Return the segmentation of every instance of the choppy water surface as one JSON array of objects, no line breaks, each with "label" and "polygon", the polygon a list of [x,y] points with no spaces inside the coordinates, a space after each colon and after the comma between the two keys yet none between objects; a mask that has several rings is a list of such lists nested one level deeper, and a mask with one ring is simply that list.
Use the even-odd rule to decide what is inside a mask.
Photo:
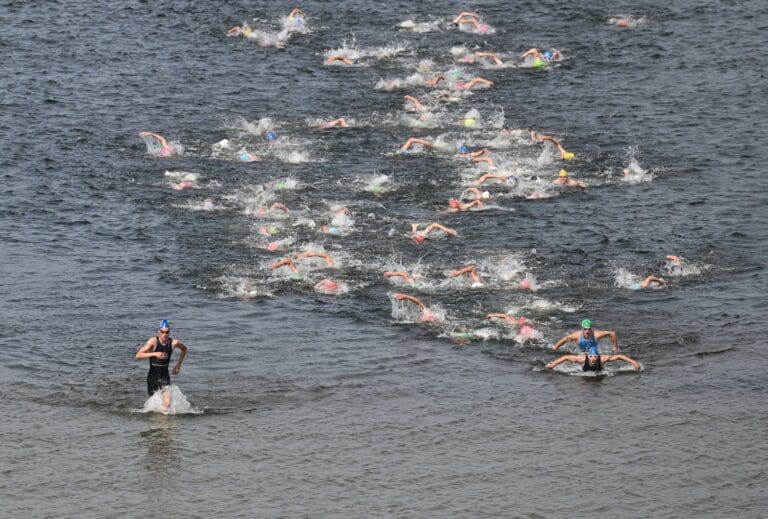
[{"label": "choppy water surface", "polygon": [[[757,1],[703,6],[691,1],[664,4],[552,3],[386,6],[373,3],[305,4],[306,22],[299,32],[285,32],[290,4],[209,6],[191,2],[126,3],[111,7],[75,2],[2,2],[2,62],[0,258],[2,265],[0,496],[8,516],[295,516],[758,517],[768,514],[764,369],[766,196],[765,6]],[[640,374],[616,365],[603,377],[583,377],[573,370],[545,371],[553,343],[588,316],[600,328],[617,330],[622,351],[644,364]],[[173,415],[160,414],[145,393],[145,365],[132,357],[163,317],[191,350],[173,389],[184,396]],[[445,210],[485,170],[456,155],[459,145],[492,148],[498,174],[517,176],[517,184],[486,184],[488,210],[453,214]],[[496,86],[435,101],[423,81],[440,70],[453,82],[481,75]],[[533,47],[561,49],[564,60],[543,69],[518,66],[515,56]],[[138,132],[158,131],[184,148],[182,156],[153,157]],[[414,243],[409,226],[436,221],[456,230],[459,236]],[[476,9],[495,33],[462,32],[448,24],[459,11]],[[296,260],[302,280],[268,266],[302,251],[326,252],[335,265],[313,258]],[[557,136],[576,157],[562,162],[555,149],[529,142],[529,129]],[[483,318],[492,311],[531,318],[533,335]],[[419,297],[439,318],[424,324],[412,305],[391,299],[397,291]],[[412,135],[437,142],[434,149],[400,156],[396,150]],[[665,254],[684,255],[687,275],[669,277],[663,268]],[[558,189],[550,183],[562,167],[589,187]],[[665,276],[667,286],[637,292],[627,288],[649,274]],[[420,274],[415,287],[382,277],[387,269]],[[504,66],[461,59],[475,51],[500,53]],[[473,263],[485,286],[447,273]],[[430,107],[427,115],[405,111],[403,95],[413,95]],[[345,294],[323,295],[315,286],[326,277],[338,282]],[[255,37],[226,37],[228,28],[247,20]],[[352,127],[318,130],[319,123],[344,116]],[[336,53],[358,60],[350,66],[322,64]],[[626,15],[639,23],[623,30],[608,21]],[[276,201],[291,211],[260,215]],[[262,158],[241,163],[243,150]]]}]

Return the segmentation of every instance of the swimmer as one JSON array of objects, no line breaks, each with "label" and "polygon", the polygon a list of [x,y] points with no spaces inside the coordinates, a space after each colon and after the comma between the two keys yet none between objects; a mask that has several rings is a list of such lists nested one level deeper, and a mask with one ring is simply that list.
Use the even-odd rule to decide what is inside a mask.
[{"label": "swimmer", "polygon": [[520,55],[520,59],[524,59],[529,56],[533,56],[535,60],[547,62],[560,60],[561,56],[560,52],[556,50],[549,50],[542,53],[536,48],[532,48],[525,52]]},{"label": "swimmer", "polygon": [[449,204],[448,212],[463,212],[468,211],[472,209],[485,209],[485,205],[482,201],[478,199],[465,203],[460,202],[458,199],[450,199]]},{"label": "swimmer", "polygon": [[243,35],[241,36],[248,37],[252,33],[252,29],[246,22],[241,26],[234,26],[228,30],[227,35],[229,37]]},{"label": "swimmer", "polygon": [[334,64],[335,63],[340,62],[348,66],[354,65],[359,63],[359,60],[353,60],[349,59],[344,56],[336,55],[337,56],[332,56],[328,58],[325,62],[326,65]]},{"label": "swimmer", "polygon": [[174,151],[169,145],[166,139],[162,136],[158,134],[151,132],[147,131],[139,132],[139,136],[156,139],[159,143],[161,147],[159,154],[160,157],[169,157],[175,155]]},{"label": "swimmer", "polygon": [[460,81],[454,83],[455,88],[459,90],[470,90],[474,87],[478,85],[482,85],[488,88],[492,88],[495,84],[493,82],[480,77],[476,77],[465,83]]},{"label": "swimmer", "polygon": [[402,278],[411,288],[418,289],[421,287],[417,282],[417,278],[422,277],[418,274],[410,275],[406,272],[397,272],[387,271],[382,274],[388,278],[397,277]]},{"label": "swimmer", "polygon": [[683,275],[683,258],[679,256],[672,255],[668,255],[664,258],[668,261],[667,270],[670,275]]},{"label": "swimmer", "polygon": [[415,297],[400,293],[396,293],[391,295],[395,300],[408,301],[414,303],[419,309],[422,313],[422,322],[430,322],[435,320],[435,316],[434,313],[427,309],[426,305]]},{"label": "swimmer", "polygon": [[[420,102],[414,97],[409,95],[405,95],[403,98],[407,101],[411,103],[412,106],[414,111],[422,111],[425,109],[424,105]],[[406,104],[407,109],[409,105]]]},{"label": "swimmer", "polygon": [[326,278],[318,282],[314,287],[314,289],[319,292],[329,294],[334,294],[343,292],[343,288],[339,283],[328,278]]},{"label": "swimmer", "polygon": [[476,270],[475,266],[469,265],[460,269],[448,272],[449,277],[456,277],[461,276],[467,274],[471,277],[472,281],[472,288],[479,288],[484,286]]},{"label": "swimmer", "polygon": [[275,132],[273,131],[268,131],[266,134],[266,139],[267,137],[268,144],[272,144],[276,142],[277,137]]},{"label": "swimmer", "polygon": [[490,180],[498,180],[503,182],[515,184],[517,182],[517,178],[511,175],[507,176],[487,173],[484,174],[473,182],[474,185],[481,185],[486,182]]},{"label": "swimmer", "polygon": [[296,255],[297,260],[308,258],[316,257],[324,259],[328,267],[334,267],[334,262],[332,258],[327,254],[322,252],[310,251],[306,251],[308,252],[303,252]]},{"label": "swimmer", "polygon": [[263,235],[269,236],[281,232],[281,228],[275,225],[269,225],[267,226],[261,226],[259,229],[259,233]]},{"label": "swimmer", "polygon": [[554,184],[580,188],[584,189],[588,186],[583,181],[579,181],[571,179],[568,173],[565,169],[561,169],[559,172],[558,178],[553,181]]},{"label": "swimmer", "polygon": [[276,211],[279,211],[285,214],[289,212],[289,208],[278,202],[274,202],[269,208],[263,207],[259,207],[256,212],[256,216],[262,217],[267,216]]},{"label": "swimmer", "polygon": [[611,338],[615,352],[619,352],[617,335],[615,331],[593,330],[591,320],[585,318],[581,324],[581,331],[574,332],[567,335],[558,341],[553,347],[554,350],[558,350],[563,345],[569,342],[577,342],[580,349],[583,352],[592,347],[597,347],[597,342],[604,338]]},{"label": "swimmer", "polygon": [[665,282],[663,278],[656,277],[652,275],[649,275],[642,281],[638,283],[632,283],[629,287],[629,289],[634,290],[639,290],[647,288],[653,284],[659,286],[665,284]]},{"label": "swimmer", "polygon": [[409,151],[413,146],[417,145],[421,145],[427,147],[433,147],[433,143],[424,139],[414,137],[410,137],[400,148],[399,150],[401,153]]},{"label": "swimmer", "polygon": [[324,225],[321,228],[321,232],[325,234],[337,235],[341,235],[341,231],[338,227],[334,226]]},{"label": "swimmer", "polygon": [[629,17],[623,17],[619,18],[611,18],[608,20],[608,24],[615,25],[621,28],[632,28],[637,26],[640,22],[639,20],[635,20]]},{"label": "swimmer", "polygon": [[478,338],[467,325],[459,325],[456,330],[457,335],[452,339],[457,345],[464,346],[471,344],[471,341]]},{"label": "swimmer", "polygon": [[194,187],[193,182],[189,180],[184,180],[180,182],[172,184],[173,189],[176,190],[180,190],[189,189]]},{"label": "swimmer", "polygon": [[147,377],[147,389],[150,396],[159,390],[163,391],[162,396],[163,410],[168,411],[171,405],[169,387],[171,383],[168,369],[173,349],[180,349],[180,355],[171,373],[177,375],[180,371],[181,366],[187,353],[188,349],[180,340],[170,338],[169,322],[165,319],[160,322],[157,336],[149,338],[145,344],[138,350],[135,356],[136,360],[150,359],[149,370]]},{"label": "swimmer", "polygon": [[556,146],[560,154],[560,159],[571,160],[575,157],[575,154],[571,152],[568,152],[556,138],[536,132],[535,130],[531,130],[530,134],[532,142],[550,142]]},{"label": "swimmer", "polygon": [[302,20],[302,22],[305,16],[303,12],[299,8],[296,8],[292,9],[287,18],[291,21],[297,21]]},{"label": "swimmer", "polygon": [[565,355],[549,363],[545,367],[548,369],[552,369],[558,365],[565,362],[574,362],[582,365],[582,371],[593,371],[598,372],[602,370],[603,365],[612,362],[621,361],[629,363],[634,369],[639,371],[641,367],[640,363],[623,354],[615,354],[611,355],[599,354],[597,347],[595,346],[589,348],[586,354],[584,353],[577,355]]},{"label": "swimmer", "polygon": [[323,123],[319,125],[319,129],[328,129],[338,127],[349,128],[350,126],[348,122],[347,122],[345,118],[341,117],[328,122]]},{"label": "swimmer", "polygon": [[437,74],[431,78],[425,81],[424,82],[425,85],[431,87],[437,86],[437,84],[441,81],[445,80],[445,76],[441,73]]},{"label": "swimmer", "polygon": [[259,161],[260,159],[258,156],[245,150],[243,150],[238,154],[238,159],[240,162],[244,162],[248,163],[250,162]]},{"label": "swimmer", "polygon": [[446,227],[440,224],[433,222],[426,227],[423,231],[418,231],[418,224],[411,224],[411,237],[418,243],[422,243],[428,236],[432,232],[436,230],[441,231],[449,235],[454,236],[458,236],[457,231]]},{"label": "swimmer", "polygon": [[527,318],[522,316],[518,318],[502,313],[488,313],[483,319],[500,319],[506,323],[514,325],[523,325],[530,322]]},{"label": "swimmer", "polygon": [[291,279],[303,279],[303,276],[296,267],[293,261],[289,258],[285,258],[269,266],[273,270],[283,267],[288,267],[291,272]]},{"label": "swimmer", "polygon": [[503,61],[500,59],[496,53],[484,52],[475,52],[475,57],[480,58],[484,58],[489,59],[493,61],[495,65],[500,66],[504,65]]}]

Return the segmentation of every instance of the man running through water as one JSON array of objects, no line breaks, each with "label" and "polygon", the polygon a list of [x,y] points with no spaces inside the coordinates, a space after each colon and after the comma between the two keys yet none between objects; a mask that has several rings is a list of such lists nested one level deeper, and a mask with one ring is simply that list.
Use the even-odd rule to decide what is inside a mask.
[{"label": "man running through water", "polygon": [[611,338],[615,352],[619,352],[617,335],[615,331],[593,330],[591,320],[585,318],[581,324],[581,331],[574,332],[567,335],[558,341],[553,347],[554,350],[558,350],[563,345],[568,342],[577,342],[581,352],[583,352],[593,347],[597,348],[597,342],[604,338]]},{"label": "man running through water", "polygon": [[549,363],[544,367],[551,369],[560,364],[566,362],[574,362],[582,365],[582,370],[598,372],[602,371],[603,366],[609,362],[622,361],[629,363],[634,369],[639,371],[641,367],[640,363],[633,359],[623,354],[606,355],[600,354],[596,346],[589,348],[586,354],[584,353],[577,355],[565,355]]},{"label": "man running through water", "polygon": [[150,359],[149,371],[147,377],[147,385],[148,393],[151,397],[157,390],[163,390],[162,399],[163,411],[170,410],[170,394],[168,390],[170,384],[169,365],[173,349],[180,349],[180,355],[172,371],[174,375],[178,374],[188,349],[180,340],[171,338],[168,320],[160,321],[158,336],[152,337],[138,350],[135,356],[136,359]]}]

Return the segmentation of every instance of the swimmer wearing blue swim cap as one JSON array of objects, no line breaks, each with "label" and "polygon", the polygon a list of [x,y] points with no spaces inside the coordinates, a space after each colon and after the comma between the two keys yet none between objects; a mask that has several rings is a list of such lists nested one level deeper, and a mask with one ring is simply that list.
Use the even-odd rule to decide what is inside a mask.
[{"label": "swimmer wearing blue swim cap", "polygon": [[275,132],[271,131],[268,131],[266,135],[266,137],[268,141],[272,141],[276,140],[276,136]]},{"label": "swimmer wearing blue swim cap", "polygon": [[550,50],[543,52],[542,57],[543,55],[544,60],[549,61],[553,59],[553,54]]},{"label": "swimmer wearing blue swim cap", "polygon": [[458,153],[461,154],[466,154],[470,151],[469,150],[466,145],[461,145],[459,148]]},{"label": "swimmer wearing blue swim cap", "polygon": [[178,374],[188,349],[181,341],[170,337],[170,328],[168,320],[164,319],[159,322],[158,335],[150,338],[136,353],[135,358],[139,360],[146,359],[150,361],[147,379],[147,387],[148,393],[151,397],[157,390],[162,390],[162,402],[164,411],[169,410],[171,405],[171,396],[167,388],[171,385],[169,370],[171,356],[174,349],[180,350],[180,355],[171,373]]}]

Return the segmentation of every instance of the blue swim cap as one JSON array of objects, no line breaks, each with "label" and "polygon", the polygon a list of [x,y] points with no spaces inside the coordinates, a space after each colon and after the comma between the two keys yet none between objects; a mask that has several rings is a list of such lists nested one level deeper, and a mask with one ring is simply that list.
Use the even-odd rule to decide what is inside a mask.
[{"label": "blue swim cap", "polygon": [[468,149],[465,145],[463,145],[459,147],[459,153],[462,154],[468,153],[469,150]]},{"label": "blue swim cap", "polygon": [[337,234],[339,233],[339,229],[335,227],[329,227],[328,229],[328,233],[331,234]]},{"label": "blue swim cap", "polygon": [[544,59],[549,60],[551,60],[553,56],[553,53],[550,51],[545,51],[543,54]]},{"label": "blue swim cap", "polygon": [[267,131],[266,138],[270,141],[272,141],[276,139],[276,135],[273,131],[269,131],[268,133]]},{"label": "blue swim cap", "polygon": [[598,346],[593,346],[588,349],[587,354],[589,356],[599,356],[599,351],[597,347]]},{"label": "blue swim cap", "polygon": [[242,162],[247,162],[251,160],[251,158],[250,154],[246,152],[242,152],[239,157]]},{"label": "blue swim cap", "polygon": [[159,325],[159,329],[168,329],[170,328],[168,320],[162,319]]}]

